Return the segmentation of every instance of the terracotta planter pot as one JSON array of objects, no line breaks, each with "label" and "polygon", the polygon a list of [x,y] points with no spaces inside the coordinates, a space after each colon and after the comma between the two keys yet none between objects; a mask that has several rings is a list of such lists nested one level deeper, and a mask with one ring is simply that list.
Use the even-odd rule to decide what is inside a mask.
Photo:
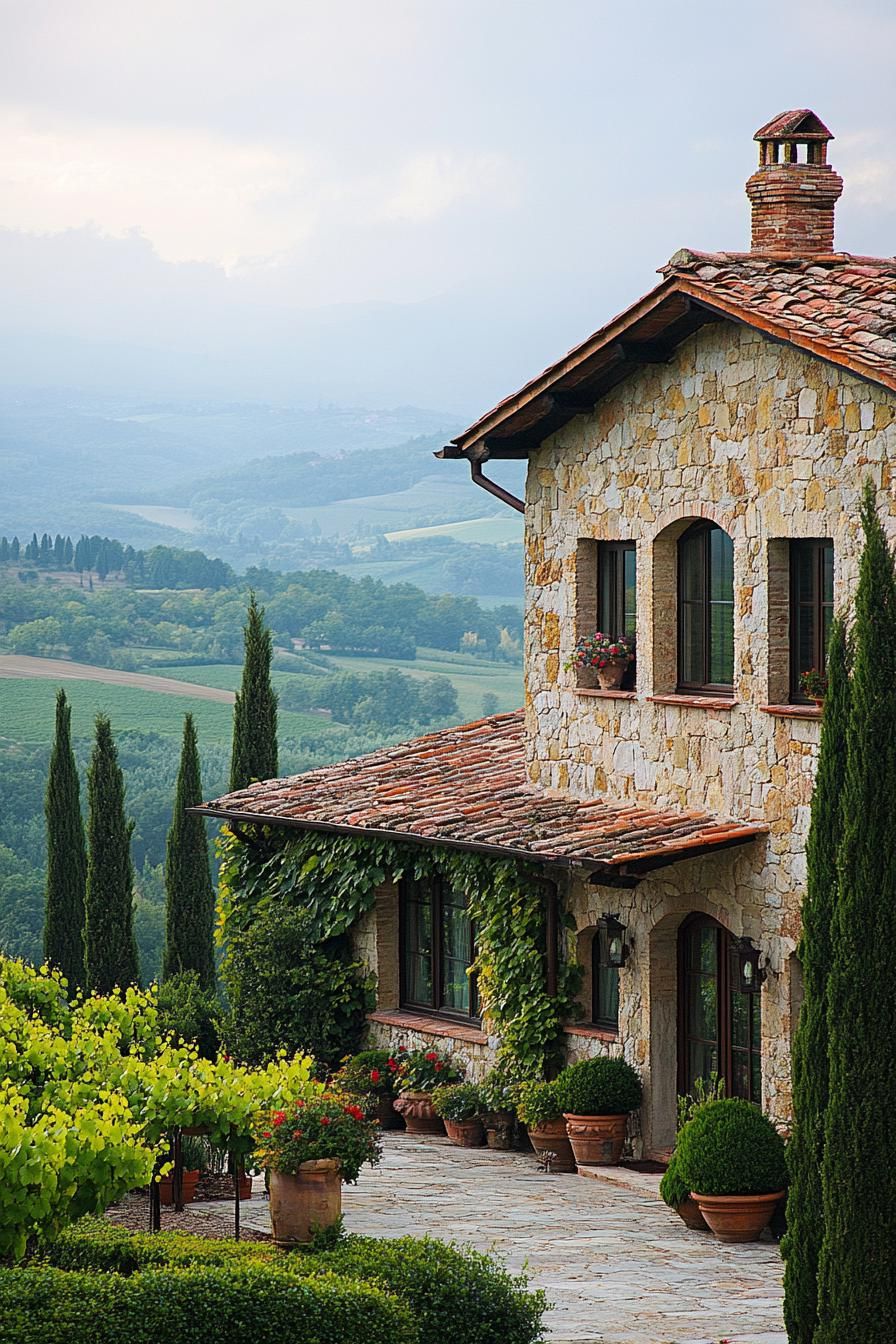
[{"label": "terracotta planter pot", "polygon": [[690,1230],[708,1232],[710,1229],[694,1197],[688,1196],[679,1204],[675,1207],[674,1211]]},{"label": "terracotta planter pot", "polygon": [[692,1192],[691,1196],[696,1202],[706,1222],[718,1240],[727,1243],[738,1243],[756,1241],[769,1222],[777,1204],[784,1196],[785,1191],[780,1191],[765,1194],[714,1196]]},{"label": "terracotta planter pot", "polygon": [[[200,1175],[199,1170],[184,1170],[182,1174],[182,1190],[181,1197],[184,1204],[193,1202]],[[173,1174],[160,1178],[159,1187],[161,1205],[172,1206],[174,1202],[173,1191]]]},{"label": "terracotta planter pot", "polygon": [[626,1131],[627,1115],[591,1116],[564,1114],[568,1136],[578,1166],[607,1165],[618,1165],[621,1157]]},{"label": "terracotta planter pot", "polygon": [[434,1113],[430,1092],[406,1091],[401,1093],[394,1103],[395,1109],[404,1119],[407,1132],[411,1134],[432,1135],[440,1135],[445,1133],[443,1120]]},{"label": "terracotta planter pot", "polygon": [[599,689],[600,685],[597,668],[592,667],[578,667],[576,670],[576,676],[577,686],[581,689]]},{"label": "terracotta planter pot", "polygon": [[391,1130],[404,1127],[401,1115],[396,1111],[393,1098],[388,1096],[380,1096],[377,1101],[375,1112],[375,1118],[382,1129]]},{"label": "terracotta planter pot", "polygon": [[548,1122],[538,1128],[529,1130],[529,1138],[533,1149],[540,1158],[545,1151],[555,1155],[550,1162],[550,1173],[575,1173],[576,1163],[567,1132],[566,1120],[562,1119]]},{"label": "terracotta planter pot", "polygon": [[601,689],[619,689],[626,671],[627,663],[623,662],[610,662],[603,668],[598,669],[598,682]]},{"label": "terracotta planter pot", "polygon": [[252,1187],[253,1179],[251,1175],[242,1174],[239,1179],[239,1200],[250,1199],[252,1195]]},{"label": "terracotta planter pot", "polygon": [[486,1133],[486,1141],[489,1148],[499,1151],[507,1151],[513,1148],[515,1119],[514,1114],[508,1111],[491,1113],[484,1118],[484,1122]]},{"label": "terracotta planter pot", "polygon": [[445,1130],[450,1141],[457,1146],[470,1148],[483,1146],[486,1140],[484,1127],[479,1116],[460,1121],[444,1120]]},{"label": "terracotta planter pot", "polygon": [[316,1231],[332,1226],[341,1217],[341,1194],[342,1188],[340,1164],[335,1158],[302,1162],[297,1175],[289,1175],[271,1170],[269,1175],[270,1211],[273,1241],[277,1246],[288,1249],[309,1244]]}]

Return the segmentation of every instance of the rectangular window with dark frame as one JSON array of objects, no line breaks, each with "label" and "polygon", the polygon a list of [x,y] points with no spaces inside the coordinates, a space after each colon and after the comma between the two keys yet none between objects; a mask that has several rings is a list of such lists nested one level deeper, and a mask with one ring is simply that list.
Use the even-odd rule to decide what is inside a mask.
[{"label": "rectangular window with dark frame", "polygon": [[406,877],[400,886],[400,961],[401,1003],[404,1007],[456,1018],[479,1020],[475,981],[468,971],[474,959],[474,933],[465,895],[439,879],[421,880]]},{"label": "rectangular window with dark frame", "polygon": [[732,694],[734,677],[734,587],[733,548],[731,537],[715,524],[701,519],[688,528],[679,539],[677,551],[678,573],[678,690],[687,692]]},{"label": "rectangular window with dark frame", "polygon": [[609,965],[609,939],[605,922],[601,921],[594,935],[592,943],[592,1024],[610,1031],[618,1032],[619,996],[619,968]]},{"label": "rectangular window with dark frame", "polygon": [[[597,596],[597,630],[613,637],[624,635],[636,641],[636,546],[634,542],[598,542],[597,559],[598,573]],[[631,663],[626,669],[622,684],[622,689],[632,689],[635,684],[635,664]]]},{"label": "rectangular window with dark frame", "polygon": [[828,641],[834,608],[833,578],[834,560],[833,542],[827,538],[792,540],[790,544],[790,692],[793,703],[808,703],[808,698],[800,687],[801,674],[813,669],[825,673]]}]

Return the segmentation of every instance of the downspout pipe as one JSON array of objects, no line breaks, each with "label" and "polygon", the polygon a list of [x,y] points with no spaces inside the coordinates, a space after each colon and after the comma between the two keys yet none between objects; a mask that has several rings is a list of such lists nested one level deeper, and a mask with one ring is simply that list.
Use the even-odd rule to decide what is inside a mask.
[{"label": "downspout pipe", "polygon": [[472,457],[470,460],[471,476],[473,483],[482,488],[504,503],[522,514],[525,510],[525,502],[483,475],[481,468],[481,463]]}]

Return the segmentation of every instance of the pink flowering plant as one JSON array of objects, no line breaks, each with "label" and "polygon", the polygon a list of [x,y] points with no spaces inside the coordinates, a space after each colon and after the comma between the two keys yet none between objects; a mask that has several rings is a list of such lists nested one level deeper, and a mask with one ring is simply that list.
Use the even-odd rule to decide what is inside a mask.
[{"label": "pink flowering plant", "polygon": [[376,1123],[368,1118],[360,1105],[349,1096],[329,1091],[305,1099],[301,1098],[263,1116],[256,1132],[256,1160],[260,1166],[288,1175],[297,1175],[302,1162],[334,1158],[340,1162],[342,1180],[351,1183],[357,1182],[361,1167],[366,1163],[377,1164],[381,1157],[380,1131]]},{"label": "pink flowering plant", "polygon": [[575,647],[573,655],[565,664],[567,670],[573,668],[592,668],[600,670],[611,664],[622,664],[626,666],[635,661],[635,644],[633,638],[624,635],[612,636],[599,631],[579,640]]},{"label": "pink flowering plant", "polygon": [[435,1087],[460,1081],[461,1076],[448,1057],[435,1050],[417,1050],[398,1054],[398,1081],[401,1091],[432,1091]]}]

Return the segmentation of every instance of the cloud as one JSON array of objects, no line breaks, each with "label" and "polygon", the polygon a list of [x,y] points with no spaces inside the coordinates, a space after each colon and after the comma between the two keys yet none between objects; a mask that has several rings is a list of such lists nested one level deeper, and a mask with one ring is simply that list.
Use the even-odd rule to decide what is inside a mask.
[{"label": "cloud", "polygon": [[412,156],[401,167],[394,189],[387,195],[382,211],[384,219],[415,222],[426,221],[439,216],[463,200],[478,199],[506,205],[516,202],[518,184],[511,163],[501,155],[485,153],[464,155],[448,153],[424,153]]}]

